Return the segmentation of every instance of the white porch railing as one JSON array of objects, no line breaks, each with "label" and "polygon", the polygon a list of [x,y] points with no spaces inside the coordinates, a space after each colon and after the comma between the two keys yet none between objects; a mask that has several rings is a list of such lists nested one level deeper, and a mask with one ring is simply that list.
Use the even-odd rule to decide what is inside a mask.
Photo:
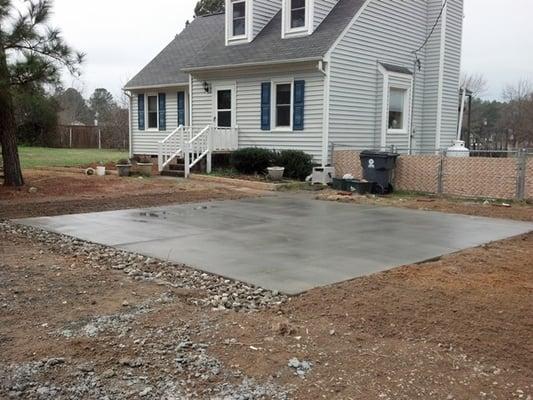
[{"label": "white porch railing", "polygon": [[158,166],[161,173],[173,160],[183,157],[185,166],[185,177],[190,176],[190,170],[204,158],[207,158],[207,172],[211,172],[211,161],[213,152],[226,151],[233,151],[238,149],[238,127],[224,128],[214,127],[210,125],[203,128],[180,126],[163,140],[159,142]]},{"label": "white porch railing", "polygon": [[163,140],[158,143],[158,166],[159,172],[163,171],[165,167],[171,163],[174,159],[180,156],[183,148],[184,132],[184,127],[181,125]]}]

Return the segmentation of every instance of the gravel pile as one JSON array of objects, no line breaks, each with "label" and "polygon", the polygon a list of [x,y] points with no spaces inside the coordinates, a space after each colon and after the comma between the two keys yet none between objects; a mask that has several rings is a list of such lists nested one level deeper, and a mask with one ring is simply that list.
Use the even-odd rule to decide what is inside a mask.
[{"label": "gravel pile", "polygon": [[135,279],[149,281],[175,288],[190,290],[197,290],[199,298],[190,298],[193,304],[220,310],[249,311],[263,309],[281,304],[288,300],[286,296],[276,291],[267,290],[192,269],[184,265],[172,263],[85,241],[68,236],[49,232],[41,229],[16,224],[9,221],[0,221],[0,231],[21,235],[35,241],[45,244],[53,252],[86,260],[96,268],[107,268],[121,271]]}]

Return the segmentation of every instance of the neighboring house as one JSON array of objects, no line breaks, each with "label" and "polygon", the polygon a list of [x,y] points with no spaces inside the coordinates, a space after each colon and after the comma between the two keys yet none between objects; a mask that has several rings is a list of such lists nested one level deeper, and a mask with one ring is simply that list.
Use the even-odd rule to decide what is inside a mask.
[{"label": "neighboring house", "polygon": [[463,0],[226,0],[226,13],[196,18],[124,88],[131,94],[131,154],[159,155],[161,168],[186,153],[189,166],[214,151],[228,151],[244,147],[265,147],[275,149],[297,149],[306,151],[324,165],[330,162],[330,144],[336,143],[362,148],[396,146],[403,151],[447,147],[455,138],[457,130],[463,11]]}]

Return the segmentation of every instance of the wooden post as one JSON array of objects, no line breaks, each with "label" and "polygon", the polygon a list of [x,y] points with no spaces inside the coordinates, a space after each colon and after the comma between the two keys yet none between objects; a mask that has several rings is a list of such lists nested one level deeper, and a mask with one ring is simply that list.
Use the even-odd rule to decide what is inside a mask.
[{"label": "wooden post", "polygon": [[72,128],[69,128],[69,148],[72,148]]},{"label": "wooden post", "polygon": [[98,128],[98,147],[100,151],[101,149],[101,130],[102,129]]}]

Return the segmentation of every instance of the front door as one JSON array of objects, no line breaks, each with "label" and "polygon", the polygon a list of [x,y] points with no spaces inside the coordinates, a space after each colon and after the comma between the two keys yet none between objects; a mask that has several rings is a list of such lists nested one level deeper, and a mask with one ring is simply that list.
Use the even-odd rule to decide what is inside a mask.
[{"label": "front door", "polygon": [[223,87],[217,87],[214,92],[214,101],[215,105],[214,114],[214,125],[217,127],[226,128],[231,127],[235,124],[233,122],[235,117],[234,112],[234,92],[233,87],[229,86]]}]

